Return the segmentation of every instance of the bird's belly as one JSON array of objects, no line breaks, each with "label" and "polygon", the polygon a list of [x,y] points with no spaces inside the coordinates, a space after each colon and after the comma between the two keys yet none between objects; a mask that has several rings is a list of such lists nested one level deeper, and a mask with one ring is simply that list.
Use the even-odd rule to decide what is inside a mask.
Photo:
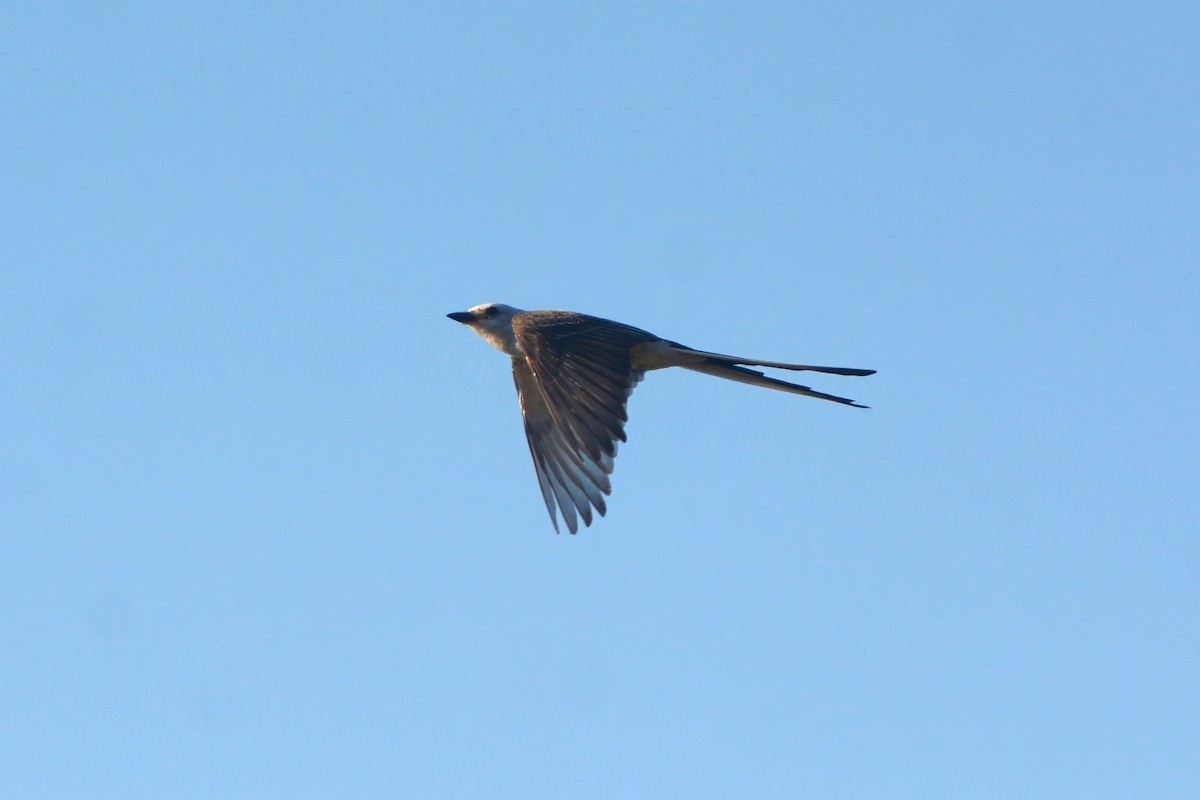
[{"label": "bird's belly", "polygon": [[665,340],[641,343],[632,348],[631,355],[632,365],[635,370],[646,371],[681,365],[686,360],[676,348],[681,345]]}]

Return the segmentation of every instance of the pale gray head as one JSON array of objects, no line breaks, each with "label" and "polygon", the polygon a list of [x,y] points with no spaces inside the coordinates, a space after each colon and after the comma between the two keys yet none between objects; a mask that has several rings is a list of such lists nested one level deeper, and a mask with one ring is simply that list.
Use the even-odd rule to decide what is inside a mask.
[{"label": "pale gray head", "polygon": [[512,355],[519,355],[520,351],[516,346],[512,326],[512,316],[522,310],[500,303],[486,303],[475,306],[464,312],[453,312],[447,315],[449,318],[464,324],[471,328],[497,349]]}]

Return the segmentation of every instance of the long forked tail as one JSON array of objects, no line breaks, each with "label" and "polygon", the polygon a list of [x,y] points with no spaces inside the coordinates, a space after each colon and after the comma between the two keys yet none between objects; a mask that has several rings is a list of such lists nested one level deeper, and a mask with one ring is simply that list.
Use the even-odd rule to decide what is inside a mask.
[{"label": "long forked tail", "polygon": [[863,408],[868,408],[849,399],[817,391],[808,387],[772,378],[759,371],[748,369],[741,365],[761,366],[798,371],[810,371],[849,376],[866,376],[874,374],[876,370],[805,365],[755,360],[695,350],[674,344],[671,349],[681,357],[679,366],[692,370],[731,380]]}]

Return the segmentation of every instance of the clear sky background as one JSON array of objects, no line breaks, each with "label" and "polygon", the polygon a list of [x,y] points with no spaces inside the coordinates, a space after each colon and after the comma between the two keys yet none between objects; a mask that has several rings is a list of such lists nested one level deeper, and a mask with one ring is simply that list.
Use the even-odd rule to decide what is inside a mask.
[{"label": "clear sky background", "polygon": [[[1200,797],[1200,7],[1193,3],[422,3],[43,3],[6,3],[0,14],[0,321],[0,784],[10,798],[1191,798]],[[484,301],[594,312],[704,349],[880,370],[872,378],[812,377],[813,385],[872,405],[866,412],[673,370],[649,375],[633,397],[608,516],[576,537],[553,534],[529,459],[506,359],[443,315]]]}]

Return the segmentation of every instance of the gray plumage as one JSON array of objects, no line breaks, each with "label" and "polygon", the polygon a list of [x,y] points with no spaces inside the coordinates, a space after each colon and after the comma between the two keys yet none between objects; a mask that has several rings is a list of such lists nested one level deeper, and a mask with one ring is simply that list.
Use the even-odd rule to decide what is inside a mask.
[{"label": "gray plumage", "polygon": [[571,311],[525,311],[501,304],[485,304],[447,316],[472,328],[496,348],[510,355],[527,438],[543,498],[557,532],[556,506],[561,512],[571,534],[577,533],[579,519],[590,526],[594,510],[604,516],[617,443],[625,441],[626,404],[630,394],[648,370],[677,366],[732,380],[858,407],[853,401],[767,376],[744,365],[854,376],[873,375],[874,370],[827,367],[755,360],[692,349],[631,326]]}]

